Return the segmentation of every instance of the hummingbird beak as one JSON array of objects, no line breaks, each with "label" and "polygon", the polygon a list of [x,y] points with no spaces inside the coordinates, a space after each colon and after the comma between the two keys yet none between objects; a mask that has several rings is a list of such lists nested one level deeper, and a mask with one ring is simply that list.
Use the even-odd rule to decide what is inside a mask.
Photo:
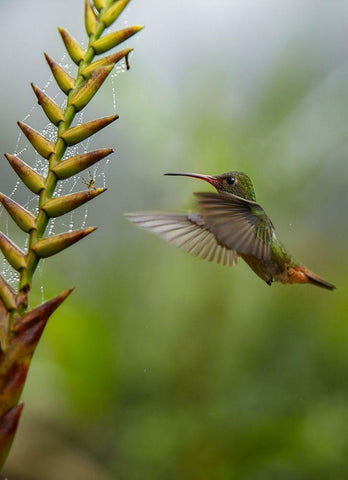
[{"label": "hummingbird beak", "polygon": [[185,176],[204,180],[212,185],[216,188],[218,188],[220,183],[219,180],[215,177],[210,175],[206,175],[193,173],[166,173],[163,175],[170,176]]}]

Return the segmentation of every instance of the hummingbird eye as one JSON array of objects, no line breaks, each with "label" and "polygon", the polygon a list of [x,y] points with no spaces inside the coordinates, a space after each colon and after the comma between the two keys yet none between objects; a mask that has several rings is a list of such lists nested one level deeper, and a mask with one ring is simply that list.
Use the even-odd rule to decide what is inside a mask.
[{"label": "hummingbird eye", "polygon": [[235,178],[231,176],[226,178],[226,182],[230,185],[231,185],[235,182]]}]

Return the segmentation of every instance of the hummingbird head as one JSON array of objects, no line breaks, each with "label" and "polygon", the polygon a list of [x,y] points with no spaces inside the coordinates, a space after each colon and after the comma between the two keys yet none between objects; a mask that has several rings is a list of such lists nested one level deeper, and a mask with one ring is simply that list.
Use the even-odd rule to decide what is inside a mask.
[{"label": "hummingbird head", "polygon": [[198,174],[194,173],[167,173],[164,175],[177,176],[186,176],[201,179],[208,182],[212,185],[219,191],[227,192],[248,200],[256,201],[253,185],[248,175],[244,173],[236,171],[232,171],[219,175],[215,176]]}]

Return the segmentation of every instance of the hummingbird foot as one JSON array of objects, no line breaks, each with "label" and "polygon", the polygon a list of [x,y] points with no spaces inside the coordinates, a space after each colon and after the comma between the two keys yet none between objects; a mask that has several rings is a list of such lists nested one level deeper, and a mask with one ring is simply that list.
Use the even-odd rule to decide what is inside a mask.
[{"label": "hummingbird foot", "polygon": [[273,281],[272,277],[271,279],[267,280],[266,282],[270,287],[272,285]]}]

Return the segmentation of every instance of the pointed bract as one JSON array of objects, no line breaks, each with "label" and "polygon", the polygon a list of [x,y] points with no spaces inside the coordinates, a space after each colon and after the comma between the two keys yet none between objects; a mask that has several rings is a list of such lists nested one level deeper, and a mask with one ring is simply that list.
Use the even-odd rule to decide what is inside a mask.
[{"label": "pointed bract", "polygon": [[45,53],[44,54],[47,62],[58,85],[61,90],[66,94],[68,94],[70,90],[74,88],[74,80],[61,66]]},{"label": "pointed bract", "polygon": [[18,157],[14,155],[4,154],[13,169],[26,186],[35,194],[39,194],[41,190],[45,189],[45,183],[44,178]]},{"label": "pointed bract", "polygon": [[13,331],[16,335],[11,342],[11,355],[16,351],[16,356],[21,357],[33,353],[36,347],[45,326],[48,320],[53,313],[61,304],[73,290],[73,288],[65,291],[59,295],[49,300],[20,317],[14,319]]},{"label": "pointed bract", "polygon": [[104,117],[96,120],[90,121],[80,125],[76,126],[64,131],[60,136],[68,146],[74,145],[84,140],[97,132],[119,118],[118,115],[112,115],[114,116]]},{"label": "pointed bract", "polygon": [[81,70],[80,72],[86,79],[90,76],[92,72],[102,66],[110,65],[110,64],[114,65],[122,59],[126,57],[126,64],[128,65],[127,57],[133,50],[132,48],[128,48],[102,58],[99,60],[92,63]]},{"label": "pointed bract", "polygon": [[0,248],[4,256],[9,263],[15,270],[19,271],[26,267],[25,255],[7,236],[0,232]]},{"label": "pointed bract", "polygon": [[90,0],[85,0],[85,27],[88,35],[92,35],[95,34],[97,28],[98,20],[97,22],[97,17],[93,8],[90,2]]},{"label": "pointed bract", "polygon": [[110,26],[119,16],[128,4],[130,0],[119,0],[102,13],[99,20],[103,22],[104,23],[106,27]]},{"label": "pointed bract", "polygon": [[15,310],[17,307],[17,301],[16,296],[12,288],[4,279],[0,274],[0,297],[2,300],[8,311]]},{"label": "pointed bract", "polygon": [[60,162],[52,168],[53,173],[54,172],[58,179],[64,179],[69,178],[74,175],[81,172],[112,153],[113,153],[113,149],[104,148],[76,156],[68,158]]},{"label": "pointed bract", "polygon": [[44,158],[48,159],[51,154],[55,152],[55,144],[50,141],[44,137],[38,132],[34,129],[27,125],[22,122],[17,122],[22,131],[25,135],[36,151]]},{"label": "pointed bract", "polygon": [[36,228],[36,220],[34,216],[27,210],[16,202],[11,199],[4,194],[0,193],[0,201],[15,222],[24,232],[28,233],[32,231],[32,230]]},{"label": "pointed bract", "polygon": [[143,26],[132,26],[109,34],[99,39],[94,41],[91,45],[94,49],[97,54],[101,54],[111,49],[129,38],[144,28]]},{"label": "pointed bract", "polygon": [[11,345],[9,345],[6,352],[7,362],[1,364],[0,383],[0,415],[2,415],[12,407],[17,404],[20,398],[28,372],[31,356],[21,357],[16,357],[16,351],[11,350]]},{"label": "pointed bract", "polygon": [[75,209],[99,195],[106,191],[106,188],[100,188],[96,189],[91,189],[67,195],[60,197],[50,199],[41,207],[46,213],[49,217],[57,217],[65,214]]},{"label": "pointed bract", "polygon": [[107,66],[103,66],[94,71],[91,75],[88,81],[86,82],[80,87],[75,91],[69,103],[74,106],[77,112],[81,110],[86,106],[96,93],[113,68],[113,64]]},{"label": "pointed bract", "polygon": [[72,61],[78,65],[85,57],[86,53],[84,50],[75,38],[64,28],[59,27],[58,30],[63,40],[65,46]]},{"label": "pointed bract", "polygon": [[40,240],[35,243],[32,248],[35,253],[41,258],[46,258],[53,255],[58,253],[91,233],[96,230],[97,227],[89,227],[89,228],[63,233],[52,237],[48,237]]},{"label": "pointed bract", "polygon": [[32,83],[30,83],[38,100],[38,104],[42,107],[45,113],[48,118],[54,125],[58,126],[59,122],[64,120],[64,113],[60,107],[48,96]]},{"label": "pointed bract", "polygon": [[2,471],[4,464],[6,460],[13,441],[24,404],[23,403],[8,411],[0,417],[0,471]]},{"label": "pointed bract", "polygon": [[99,11],[106,6],[106,4],[105,0],[93,0],[93,2],[97,10]]}]

